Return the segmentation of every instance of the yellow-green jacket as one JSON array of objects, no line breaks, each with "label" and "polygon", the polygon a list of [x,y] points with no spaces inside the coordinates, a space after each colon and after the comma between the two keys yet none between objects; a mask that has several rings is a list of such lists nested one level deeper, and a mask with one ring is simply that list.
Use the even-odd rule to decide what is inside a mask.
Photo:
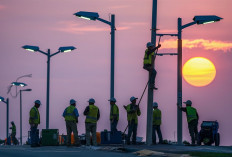
[{"label": "yellow-green jacket", "polygon": [[40,124],[40,114],[38,109],[34,106],[34,107],[31,108],[30,113],[29,124]]},{"label": "yellow-green jacket", "polygon": [[141,114],[141,112],[137,105],[134,105],[130,104],[126,106],[127,114],[127,119],[129,123],[134,120],[136,125],[137,123],[138,125],[138,116],[142,115]]},{"label": "yellow-green jacket", "polygon": [[161,111],[157,108],[153,110],[153,125],[161,125],[161,118],[162,114],[161,116]]},{"label": "yellow-green jacket", "polygon": [[111,105],[110,116],[110,120],[114,120],[113,119],[115,116],[117,121],[119,120],[119,110],[117,105],[115,104],[113,105]]},{"label": "yellow-green jacket", "polygon": [[195,119],[197,119],[197,113],[196,109],[190,106],[187,106],[186,109],[187,117],[187,121],[188,123]]},{"label": "yellow-green jacket", "polygon": [[148,55],[148,49],[146,49],[145,52],[144,60],[143,64],[145,65],[148,64],[152,64],[152,59],[155,53],[155,51],[154,51]]},{"label": "yellow-green jacket", "polygon": [[97,123],[97,119],[98,111],[99,110],[97,106],[93,105],[89,105],[89,111],[87,115],[86,114],[86,118],[85,122],[88,123]]}]

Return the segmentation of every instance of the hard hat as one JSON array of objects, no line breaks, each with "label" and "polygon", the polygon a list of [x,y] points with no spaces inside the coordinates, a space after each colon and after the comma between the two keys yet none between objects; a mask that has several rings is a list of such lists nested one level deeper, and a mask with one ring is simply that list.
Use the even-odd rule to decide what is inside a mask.
[{"label": "hard hat", "polygon": [[92,98],[90,98],[88,102],[91,103],[95,103],[95,100]]},{"label": "hard hat", "polygon": [[139,98],[135,98],[133,95],[130,99],[131,102],[136,99],[137,99]]},{"label": "hard hat", "polygon": [[153,105],[153,107],[158,107],[158,103],[156,102],[154,102]]},{"label": "hard hat", "polygon": [[187,102],[182,102],[186,104],[186,105],[190,105],[191,107],[192,103],[190,100],[185,101]]},{"label": "hard hat", "polygon": [[111,99],[110,97],[110,100],[107,101],[116,102],[116,100],[113,96]]},{"label": "hard hat", "polygon": [[154,46],[154,44],[150,42],[147,43],[147,48],[150,47]]},{"label": "hard hat", "polygon": [[14,121],[11,121],[11,124],[14,124]]},{"label": "hard hat", "polygon": [[41,104],[40,100],[37,100],[33,103],[37,104],[41,105]]},{"label": "hard hat", "polygon": [[70,102],[71,105],[76,103],[77,102],[73,99],[71,99]]}]

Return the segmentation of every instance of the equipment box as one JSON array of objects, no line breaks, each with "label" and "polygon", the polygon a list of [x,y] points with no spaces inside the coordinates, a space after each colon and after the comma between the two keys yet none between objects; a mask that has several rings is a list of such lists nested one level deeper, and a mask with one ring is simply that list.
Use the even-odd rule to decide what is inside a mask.
[{"label": "equipment box", "polygon": [[112,132],[108,131],[105,131],[101,132],[101,144],[122,144],[122,135],[121,131]]},{"label": "equipment box", "polygon": [[45,146],[55,146],[59,145],[59,137],[58,139],[59,135],[59,130],[57,129],[42,129],[42,145]]}]

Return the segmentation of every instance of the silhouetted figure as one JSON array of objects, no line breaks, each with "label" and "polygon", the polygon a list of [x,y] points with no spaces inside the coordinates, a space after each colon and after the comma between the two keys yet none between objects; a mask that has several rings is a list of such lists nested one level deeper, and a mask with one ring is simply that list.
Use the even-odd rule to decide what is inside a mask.
[{"label": "silhouetted figure", "polygon": [[130,98],[131,104],[128,105],[123,107],[125,108],[127,112],[128,128],[127,144],[130,145],[130,139],[133,132],[132,140],[132,144],[136,144],[137,129],[138,125],[138,117],[139,115],[140,117],[141,113],[140,109],[138,105],[136,105],[136,100],[139,98],[135,98],[134,96]]},{"label": "silhouetted figure", "polygon": [[145,51],[144,59],[143,64],[143,68],[148,71],[150,72],[148,73],[152,74],[148,77],[150,77],[149,79],[150,87],[156,90],[159,89],[155,87],[155,80],[157,72],[156,71],[153,67],[153,62],[155,58],[154,56],[155,54],[155,50],[156,50],[161,47],[160,43],[156,48],[155,45],[150,42],[148,42],[147,45],[147,49]]},{"label": "silhouetted figure", "polygon": [[114,103],[116,103],[116,99],[114,98],[112,98],[108,101],[110,101],[110,107],[111,105],[110,110],[110,117],[111,131],[113,133],[117,131],[117,126],[119,118],[119,111],[118,106]]},{"label": "silhouetted figure", "polygon": [[31,128],[30,136],[31,134],[31,147],[38,147],[40,146],[39,141],[39,135],[37,131],[38,126],[40,123],[40,114],[38,108],[39,108],[41,104],[40,100],[37,100],[33,103],[35,103],[34,107],[31,108],[29,115],[30,115],[29,119],[29,123]]},{"label": "silhouetted figure", "polygon": [[156,144],[156,133],[158,134],[159,140],[159,144],[162,144],[163,142],[163,140],[161,130],[160,128],[162,115],[161,112],[162,111],[158,109],[158,104],[159,103],[155,102],[153,104],[153,125],[152,138],[153,144]]},{"label": "silhouetted figure", "polygon": [[196,109],[192,107],[191,108],[192,102],[189,100],[185,101],[187,102],[182,102],[186,104],[186,107],[182,107],[178,105],[179,108],[184,112],[186,112],[187,119],[189,132],[191,137],[191,141],[192,145],[195,145],[195,142],[198,138],[198,123],[199,117]]},{"label": "silhouetted figure", "polygon": [[16,138],[16,126],[14,122],[12,120],[11,125],[13,125],[9,128],[12,130],[11,134],[11,138],[14,145],[17,145],[18,144],[18,140]]},{"label": "silhouetted figure", "polygon": [[70,102],[70,106],[65,109],[63,113],[63,117],[65,118],[67,134],[67,146],[71,146],[71,134],[73,131],[75,142],[75,146],[79,147],[80,145],[80,141],[78,137],[77,125],[78,121],[79,114],[77,109],[76,106],[76,101],[73,99],[71,99]]}]

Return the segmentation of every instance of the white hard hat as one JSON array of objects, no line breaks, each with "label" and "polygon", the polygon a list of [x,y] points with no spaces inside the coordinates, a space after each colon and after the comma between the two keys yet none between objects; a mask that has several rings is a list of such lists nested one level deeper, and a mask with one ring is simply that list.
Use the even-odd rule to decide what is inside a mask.
[{"label": "white hard hat", "polygon": [[156,102],[154,102],[153,105],[153,107],[158,107],[158,103]]}]

